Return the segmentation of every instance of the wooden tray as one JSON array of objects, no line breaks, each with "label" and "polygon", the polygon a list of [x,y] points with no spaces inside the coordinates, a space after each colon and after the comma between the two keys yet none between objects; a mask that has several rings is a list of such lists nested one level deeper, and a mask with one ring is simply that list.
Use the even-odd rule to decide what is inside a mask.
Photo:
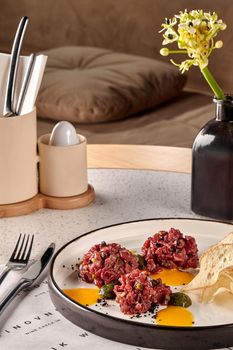
[{"label": "wooden tray", "polygon": [[68,197],[55,197],[47,196],[41,193],[39,193],[31,199],[24,201],[16,203],[4,205],[0,205],[0,217],[10,217],[23,215],[31,213],[42,208],[56,209],[65,210],[70,209],[81,208],[87,206],[93,202],[95,198],[95,192],[93,187],[89,183],[88,190],[84,193],[80,195]]}]

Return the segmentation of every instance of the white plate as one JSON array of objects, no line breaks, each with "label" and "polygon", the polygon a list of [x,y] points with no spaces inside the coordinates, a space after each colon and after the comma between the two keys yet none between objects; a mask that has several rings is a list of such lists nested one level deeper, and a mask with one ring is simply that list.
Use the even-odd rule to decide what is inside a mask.
[{"label": "white plate", "polygon": [[[68,268],[78,262],[78,258],[82,259],[84,253],[88,251],[90,247],[102,241],[111,242],[116,242],[129,249],[134,249],[138,251],[144,242],[148,237],[161,230],[168,230],[172,227],[180,230],[183,234],[195,237],[199,251],[199,255],[210,246],[221,240],[232,231],[232,225],[227,223],[190,219],[152,219],[119,224],[99,229],[83,235],[65,245],[55,256],[52,264],[50,285],[53,292],[64,300],[71,304],[90,312],[98,316],[102,315],[119,321],[124,320],[134,325],[139,324],[156,328],[157,329],[162,326],[156,326],[151,317],[132,318],[122,313],[115,301],[110,302],[108,307],[95,306],[85,307],[66,296],[62,291],[63,289],[76,288],[83,286],[88,287],[89,285],[74,277],[73,270]],[[191,294],[192,306],[188,309],[194,314],[195,324],[189,329],[207,328],[217,326],[229,325],[231,329],[233,322],[233,296],[226,295],[219,297],[215,303],[203,304],[199,304],[197,295]],[[174,328],[182,329],[182,327],[169,327]]]}]

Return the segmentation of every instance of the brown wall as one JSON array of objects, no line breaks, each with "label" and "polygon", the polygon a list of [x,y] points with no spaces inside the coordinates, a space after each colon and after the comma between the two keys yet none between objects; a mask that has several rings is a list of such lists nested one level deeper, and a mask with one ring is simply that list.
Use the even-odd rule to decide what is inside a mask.
[{"label": "brown wall", "polygon": [[[159,54],[162,38],[158,32],[165,16],[169,17],[176,13],[180,10],[202,8],[206,10],[216,11],[226,22],[229,27],[220,35],[224,40],[225,47],[212,54],[210,66],[214,75],[226,92],[233,92],[233,4],[233,0],[181,0],[177,1],[155,0],[0,0],[0,49],[5,52],[10,51],[15,30],[21,16],[28,15],[30,20],[23,47],[26,52],[38,51],[54,47],[72,45],[97,46],[140,55],[157,58],[165,61],[169,58],[162,58]],[[189,74],[189,85],[196,88],[209,90],[199,72],[197,68],[193,68]]]}]

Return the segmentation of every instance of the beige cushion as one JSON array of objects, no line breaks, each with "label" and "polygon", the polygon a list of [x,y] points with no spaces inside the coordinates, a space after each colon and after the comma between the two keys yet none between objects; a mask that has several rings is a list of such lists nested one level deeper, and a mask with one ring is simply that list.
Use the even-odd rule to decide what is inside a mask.
[{"label": "beige cushion", "polygon": [[125,54],[113,52],[105,49],[86,47],[62,47],[43,52],[49,56],[47,66],[37,101],[38,115],[45,118],[83,123],[103,122],[121,119],[152,108],[178,95],[182,89],[186,80],[185,76],[181,75],[177,69],[168,64],[156,60]]}]

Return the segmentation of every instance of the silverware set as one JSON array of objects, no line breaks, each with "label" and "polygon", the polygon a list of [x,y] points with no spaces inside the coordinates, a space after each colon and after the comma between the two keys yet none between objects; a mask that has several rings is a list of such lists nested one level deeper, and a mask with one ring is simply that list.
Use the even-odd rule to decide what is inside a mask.
[{"label": "silverware set", "polygon": [[[24,16],[20,21],[14,40],[10,56],[9,67],[8,71],[2,117],[6,118],[20,115],[23,108],[25,109],[25,100],[28,95],[28,89],[32,79],[33,72],[37,71],[36,77],[35,88],[38,88],[42,70],[45,65],[47,57],[40,58],[40,64],[38,67],[36,61],[39,55],[32,54],[27,58],[23,58],[22,65],[24,73],[22,79],[21,86],[19,86],[19,82],[16,84],[17,78],[17,74],[20,58],[20,52],[25,32],[28,22],[28,17]],[[20,291],[32,285],[34,282],[41,274],[49,262],[53,254],[56,245],[53,243],[48,247],[41,257],[41,258],[32,262],[29,261],[33,247],[34,235],[25,235],[20,234],[13,251],[0,276],[0,286],[11,270],[16,271],[20,271],[20,276],[17,283],[14,284],[8,291],[6,295],[2,296],[0,291],[0,315]],[[16,86],[19,91],[17,101],[16,100]]]},{"label": "silverware set", "polygon": [[16,284],[12,286],[12,287],[4,297],[0,299],[0,315],[21,290],[30,287],[41,274],[49,262],[53,254],[55,248],[55,244],[53,243],[50,244],[41,257],[41,258],[29,264],[29,261],[33,245],[34,235],[24,235],[20,234],[11,256],[8,261],[4,267],[2,272],[0,276],[0,285],[7,276],[12,269],[13,271],[26,270],[22,272],[21,277]]}]

